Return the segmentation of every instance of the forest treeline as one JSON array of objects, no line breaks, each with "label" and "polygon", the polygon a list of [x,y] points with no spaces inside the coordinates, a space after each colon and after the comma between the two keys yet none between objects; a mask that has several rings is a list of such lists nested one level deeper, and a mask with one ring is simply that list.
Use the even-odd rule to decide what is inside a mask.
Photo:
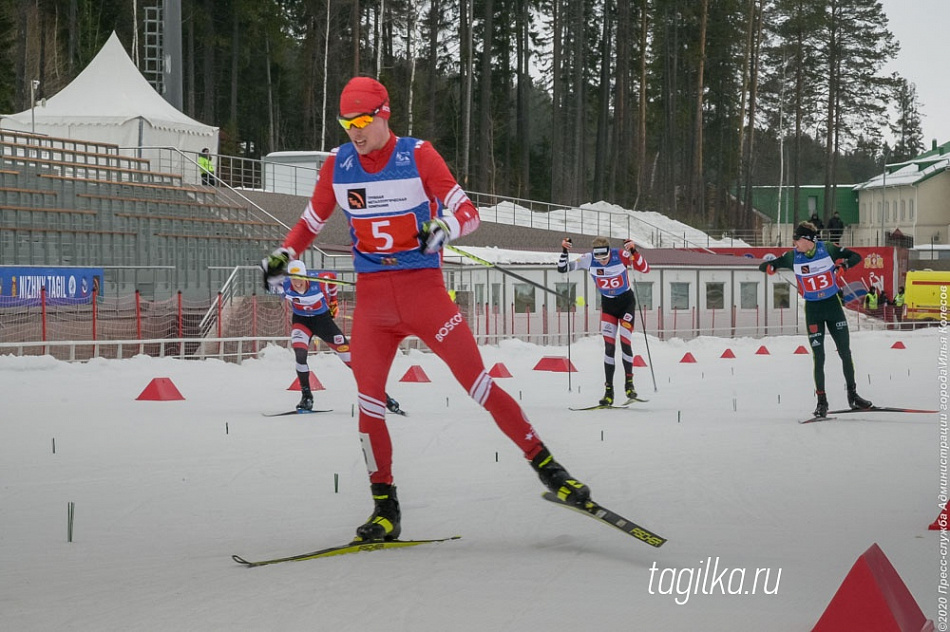
[{"label": "forest treeline", "polygon": [[[898,49],[878,0],[182,0],[184,113],[222,129],[221,153],[257,158],[276,150],[327,150],[347,140],[336,120],[339,90],[352,75],[377,76],[391,91],[393,131],[433,141],[467,190],[567,204],[604,200],[629,208],[657,210],[701,227],[751,227],[751,186],[785,183],[798,209],[799,186],[849,184],[866,180],[888,163],[918,154],[924,147],[914,84],[881,70]],[[32,80],[40,81],[36,97],[51,96],[71,81],[95,55],[114,29],[135,60],[144,58],[144,15],[162,0],[0,0],[0,112],[28,110]]]}]

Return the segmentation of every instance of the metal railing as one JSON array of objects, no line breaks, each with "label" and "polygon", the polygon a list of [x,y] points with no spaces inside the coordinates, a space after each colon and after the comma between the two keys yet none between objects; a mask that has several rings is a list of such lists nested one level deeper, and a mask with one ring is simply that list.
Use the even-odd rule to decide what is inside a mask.
[{"label": "metal railing", "polygon": [[[719,239],[699,229],[676,232],[653,223],[641,215],[625,209],[608,210],[583,206],[569,206],[528,199],[469,191],[469,196],[479,209],[482,220],[491,222],[549,230],[566,231],[578,234],[603,235],[623,239],[633,234],[646,235],[652,247],[704,249],[719,245],[762,245],[762,235],[757,231],[728,231]],[[244,189],[278,192],[299,191],[301,182],[316,182],[318,167],[215,154],[214,159],[218,166],[215,175],[216,185],[225,197],[255,209],[260,217],[281,222],[240,192]],[[201,178],[196,153],[191,155],[176,148],[149,147],[142,149],[158,153],[154,160],[159,166],[183,167],[185,181],[196,182]]]}]

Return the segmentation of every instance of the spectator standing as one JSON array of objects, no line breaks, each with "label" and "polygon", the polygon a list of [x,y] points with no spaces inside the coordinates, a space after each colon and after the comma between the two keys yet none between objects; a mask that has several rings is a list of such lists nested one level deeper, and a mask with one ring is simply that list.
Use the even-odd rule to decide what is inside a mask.
[{"label": "spectator standing", "polygon": [[824,228],[824,224],[817,212],[813,212],[813,213],[808,221],[813,225],[814,225],[817,231],[817,238],[820,239],[822,238],[822,232]]},{"label": "spectator standing", "polygon": [[827,227],[829,231],[829,238],[831,242],[840,245],[841,236],[842,236],[845,225],[840,216],[839,212],[835,211],[833,215],[829,220]]},{"label": "spectator standing", "polygon": [[215,169],[212,157],[208,148],[204,148],[198,157],[198,163],[201,174],[201,181],[203,185],[210,186],[214,186],[215,176],[214,178]]},{"label": "spectator standing", "polygon": [[902,329],[902,324],[905,300],[904,294],[905,290],[904,286],[900,286],[893,299],[893,303],[895,310],[895,317],[898,323],[898,329]]},{"label": "spectator standing", "polygon": [[880,304],[880,297],[876,287],[872,286],[869,290],[867,295],[865,296],[864,303],[865,310],[868,315],[874,316],[878,316],[878,312]]}]

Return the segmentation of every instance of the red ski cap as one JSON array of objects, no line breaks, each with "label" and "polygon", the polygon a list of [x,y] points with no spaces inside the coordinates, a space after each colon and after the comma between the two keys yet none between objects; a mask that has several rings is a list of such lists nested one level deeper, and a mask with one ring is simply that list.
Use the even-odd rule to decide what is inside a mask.
[{"label": "red ski cap", "polygon": [[341,93],[340,100],[340,114],[371,113],[381,118],[389,119],[390,115],[389,98],[388,91],[381,83],[370,77],[355,77],[348,82]]}]

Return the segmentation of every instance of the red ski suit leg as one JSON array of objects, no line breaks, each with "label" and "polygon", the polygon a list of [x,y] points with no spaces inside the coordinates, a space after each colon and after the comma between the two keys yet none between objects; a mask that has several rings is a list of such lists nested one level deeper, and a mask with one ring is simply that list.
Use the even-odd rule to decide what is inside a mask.
[{"label": "red ski suit leg", "polygon": [[359,393],[359,431],[372,483],[392,483],[392,444],[385,420],[386,384],[390,369],[400,342],[409,335],[417,336],[446,363],[455,377],[468,393],[490,413],[499,427],[522,451],[529,460],[541,449],[542,443],[516,401],[507,393],[496,385],[486,371],[472,332],[445,288],[441,271],[437,269],[380,272],[358,275],[356,306],[351,340],[352,366]]}]

